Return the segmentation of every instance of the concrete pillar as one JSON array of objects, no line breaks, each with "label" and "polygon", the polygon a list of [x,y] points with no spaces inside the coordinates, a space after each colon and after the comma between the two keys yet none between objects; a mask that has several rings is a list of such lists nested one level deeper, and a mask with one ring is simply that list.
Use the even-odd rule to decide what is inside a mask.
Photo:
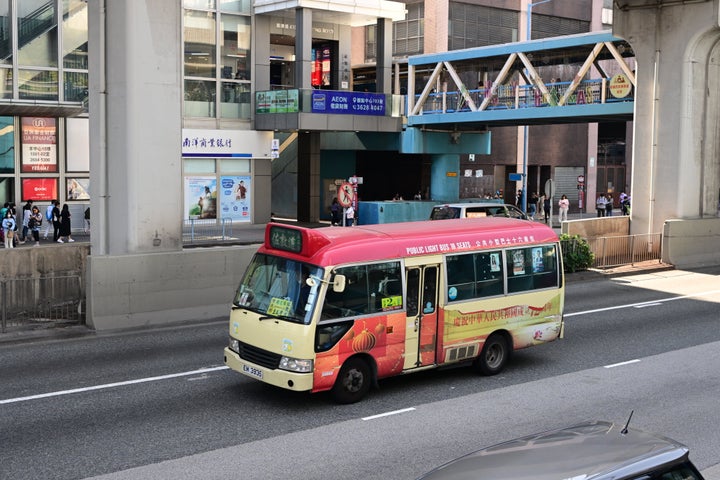
[{"label": "concrete pillar", "polygon": [[388,94],[392,93],[392,20],[384,18],[377,18],[377,51],[376,74],[377,83],[376,92]]},{"label": "concrete pillar", "polygon": [[299,89],[312,89],[311,81],[312,65],[311,57],[312,43],[312,13],[311,9],[301,8],[296,8],[296,15],[295,62],[295,87]]},{"label": "concrete pillar", "polygon": [[453,202],[459,200],[459,180],[460,156],[455,154],[432,155],[431,172],[431,199],[438,202]]},{"label": "concrete pillar", "polygon": [[718,26],[718,0],[708,2],[668,5],[661,8],[631,8],[614,11],[614,33],[628,40],[634,49],[637,63],[637,87],[635,99],[635,131],[633,149],[632,202],[632,233],[661,232],[666,219],[716,216],[720,185],[718,117],[720,82],[718,78],[718,61],[720,33]]},{"label": "concrete pillar", "polygon": [[[637,66],[633,155],[631,230],[632,234],[663,232],[663,260],[678,266],[692,266],[720,261],[717,245],[720,221],[717,217],[720,191],[720,61],[720,29],[718,25],[719,0],[685,4],[667,2],[654,8],[644,8],[643,2],[629,2],[627,9],[614,8],[614,33],[628,40],[635,51]],[[684,222],[693,227],[686,229]]]},{"label": "concrete pillar", "polygon": [[[252,76],[254,87],[254,91],[266,91],[270,89],[270,16],[264,15],[255,15],[252,34],[253,36],[253,69]],[[253,113],[254,111],[254,97],[253,99]]]},{"label": "concrete pillar", "polygon": [[181,2],[159,2],[152,0],[91,0],[89,4],[90,116],[90,174],[92,221],[92,255],[113,255],[182,250],[181,212],[181,180],[182,69]]},{"label": "concrete pillar", "polygon": [[298,132],[298,166],[297,183],[298,187],[297,210],[297,219],[301,222],[317,222],[319,218],[320,198],[319,194],[320,190],[320,132],[311,132]]}]

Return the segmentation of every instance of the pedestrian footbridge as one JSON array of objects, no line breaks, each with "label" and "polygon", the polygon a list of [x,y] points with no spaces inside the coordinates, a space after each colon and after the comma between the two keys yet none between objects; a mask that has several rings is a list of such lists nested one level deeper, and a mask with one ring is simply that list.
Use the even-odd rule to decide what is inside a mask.
[{"label": "pedestrian footbridge", "polygon": [[407,97],[407,126],[441,130],[476,131],[492,126],[598,122],[604,120],[631,121],[633,117],[635,88],[634,53],[630,44],[606,31],[423,55],[410,57],[408,61],[408,92],[418,92]]}]

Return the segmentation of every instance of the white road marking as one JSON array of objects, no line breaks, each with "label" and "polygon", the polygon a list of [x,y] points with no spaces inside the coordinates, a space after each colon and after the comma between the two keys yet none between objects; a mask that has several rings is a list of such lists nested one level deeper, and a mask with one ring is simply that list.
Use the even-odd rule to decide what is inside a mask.
[{"label": "white road marking", "polygon": [[27,401],[39,399],[66,395],[104,389],[163,380],[199,374],[204,374],[210,372],[228,369],[230,367],[224,366],[198,369],[191,371],[145,378],[92,386],[73,389],[46,393],[22,397],[0,400],[0,405]]},{"label": "white road marking", "polygon": [[720,290],[714,290],[712,291],[702,292],[694,294],[685,295],[650,301],[622,305],[578,312],[572,313],[566,313],[562,316],[565,318],[581,315],[596,313],[609,311],[628,308],[643,308],[649,306],[656,306],[666,302],[691,298],[693,298],[720,294]]},{"label": "white road marking", "polygon": [[363,417],[362,420],[366,421],[388,416],[404,413],[415,410],[414,406],[409,408],[398,410],[384,413],[366,417]]},{"label": "white road marking", "polygon": [[635,359],[633,360],[627,361],[609,365],[605,365],[604,368],[608,369],[626,365],[640,362],[640,360],[639,359]]}]

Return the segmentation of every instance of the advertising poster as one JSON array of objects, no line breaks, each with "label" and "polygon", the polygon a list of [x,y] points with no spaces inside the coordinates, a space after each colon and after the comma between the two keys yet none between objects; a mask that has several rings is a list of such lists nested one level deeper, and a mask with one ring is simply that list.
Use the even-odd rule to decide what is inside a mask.
[{"label": "advertising poster", "polygon": [[217,218],[217,191],[216,178],[213,176],[194,176],[185,178],[185,212],[187,212],[187,218],[194,219],[213,219]]},{"label": "advertising poster", "polygon": [[66,178],[66,196],[67,200],[90,200],[89,191],[89,178]]},{"label": "advertising poster", "polygon": [[32,199],[34,202],[43,201],[49,201],[58,199],[58,180],[55,178],[26,178],[22,180],[22,197],[21,201],[25,202]]},{"label": "advertising poster", "polygon": [[56,140],[56,118],[32,117],[23,117],[21,123],[22,153],[22,172],[58,172]]},{"label": "advertising poster", "polygon": [[221,218],[229,218],[234,221],[247,222],[251,222],[251,178],[248,174],[247,176],[221,176],[220,200]]}]

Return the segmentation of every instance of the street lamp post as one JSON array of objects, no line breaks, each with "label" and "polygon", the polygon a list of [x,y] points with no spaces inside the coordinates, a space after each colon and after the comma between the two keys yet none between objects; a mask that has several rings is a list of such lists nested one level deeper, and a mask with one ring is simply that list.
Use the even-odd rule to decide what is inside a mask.
[{"label": "street lamp post", "polygon": [[[527,181],[528,159],[529,137],[529,126],[525,124],[524,129],[523,167],[522,178],[521,207],[523,212],[527,213]],[[540,0],[533,3],[527,3],[526,38],[527,41],[531,40],[532,10],[533,7],[550,1],[552,0]]]}]

